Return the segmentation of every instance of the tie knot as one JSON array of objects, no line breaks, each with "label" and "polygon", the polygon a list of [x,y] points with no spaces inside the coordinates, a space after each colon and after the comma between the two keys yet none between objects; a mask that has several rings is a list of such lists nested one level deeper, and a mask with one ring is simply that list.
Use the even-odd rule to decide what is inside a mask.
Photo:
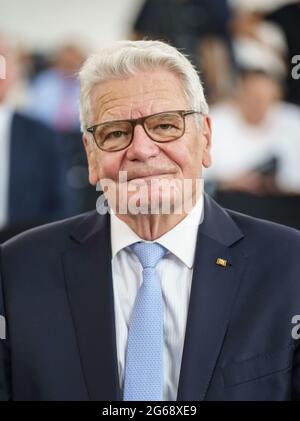
[{"label": "tie knot", "polygon": [[159,261],[165,254],[167,251],[163,246],[155,242],[154,243],[140,242],[136,242],[130,246],[131,249],[138,258],[144,269],[148,267],[155,268]]}]

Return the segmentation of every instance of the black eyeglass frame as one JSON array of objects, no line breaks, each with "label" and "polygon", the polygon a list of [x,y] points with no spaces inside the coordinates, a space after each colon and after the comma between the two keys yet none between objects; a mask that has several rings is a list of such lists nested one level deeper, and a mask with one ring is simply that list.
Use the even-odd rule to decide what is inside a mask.
[{"label": "black eyeglass frame", "polygon": [[[193,114],[199,114],[203,115],[203,113],[199,111],[191,110],[173,110],[171,111],[166,111],[149,115],[135,119],[120,120],[116,120],[108,121],[91,126],[86,129],[86,131],[92,134],[95,142],[98,148],[103,151],[108,152],[115,152],[123,150],[127,148],[132,143],[134,135],[134,130],[136,126],[140,124],[143,128],[148,137],[153,141],[160,143],[168,143],[177,140],[184,135],[186,127],[185,122],[185,116]],[[153,139],[146,129],[144,124],[145,120],[158,115],[165,114],[169,113],[176,113],[180,115],[183,119],[183,126],[182,133],[177,137],[173,139],[169,140],[159,140]],[[119,149],[110,150],[104,149],[98,145],[95,135],[96,128],[103,125],[111,124],[113,123],[127,123],[131,124],[132,128],[132,132],[130,141],[127,145]]]}]

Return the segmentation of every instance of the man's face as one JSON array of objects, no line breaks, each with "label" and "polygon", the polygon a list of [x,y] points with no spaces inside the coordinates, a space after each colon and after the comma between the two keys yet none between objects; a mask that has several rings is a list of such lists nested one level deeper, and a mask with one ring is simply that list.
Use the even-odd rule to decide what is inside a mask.
[{"label": "man's face", "polygon": [[270,109],[279,98],[280,94],[280,89],[277,83],[267,76],[261,75],[249,75],[241,82],[240,91],[240,102],[243,113],[249,124],[258,125],[262,123],[266,117]]},{"label": "man's face", "polygon": [[[164,190],[156,190],[150,187],[152,179],[166,182],[174,180],[181,182],[188,179],[194,182],[201,177],[202,165],[208,167],[211,161],[210,154],[210,144],[211,134],[209,117],[202,117],[201,125],[197,124],[193,115],[185,116],[186,128],[184,135],[179,139],[166,143],[159,143],[150,139],[140,124],[135,127],[132,143],[125,149],[117,152],[108,152],[100,150],[97,146],[91,147],[87,137],[90,134],[84,136],[89,165],[89,176],[91,184],[96,185],[100,179],[111,179],[115,184],[118,198],[123,184],[118,180],[120,171],[126,171],[129,184],[149,186],[147,195],[150,200],[163,200]],[[100,83],[94,87],[91,96],[91,104],[93,116],[93,125],[114,120],[134,119],[160,112],[190,109],[183,92],[182,86],[177,76],[165,70],[158,69],[150,72],[140,72],[134,76],[124,79],[112,80]],[[126,188],[126,194],[128,202],[133,198],[136,192]],[[173,191],[171,199],[174,205],[175,201],[180,200]],[[192,196],[196,192],[192,191]]]}]

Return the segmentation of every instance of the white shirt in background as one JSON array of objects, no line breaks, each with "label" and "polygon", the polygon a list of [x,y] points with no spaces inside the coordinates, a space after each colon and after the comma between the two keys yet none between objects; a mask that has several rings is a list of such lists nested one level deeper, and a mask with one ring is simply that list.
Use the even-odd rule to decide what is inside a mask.
[{"label": "white shirt in background", "polygon": [[211,109],[213,139],[212,137],[212,166],[203,173],[206,180],[225,181],[231,181],[250,171],[252,171],[261,166],[273,158],[277,158],[278,164],[276,179],[277,183],[282,190],[300,192],[300,107],[281,102],[274,106],[263,123],[258,126],[247,124],[234,104],[228,103],[217,105]]},{"label": "white shirt in background", "polygon": [[10,132],[12,115],[12,111],[8,105],[4,104],[0,104],[0,229],[6,225],[8,218],[8,193],[9,179],[10,147]]},{"label": "white shirt in background", "polygon": [[[161,281],[164,309],[164,376],[163,399],[172,401],[176,400],[184,341],[191,287],[195,252],[198,228],[203,216],[203,196],[201,196],[193,210],[176,226],[155,241],[165,247],[168,251],[164,258],[160,260],[156,268]],[[125,362],[129,322],[135,299],[142,280],[142,267],[138,259],[128,246],[136,241],[144,241],[126,224],[118,218],[115,214],[111,213],[111,230],[112,266],[116,335],[119,377],[121,390],[123,390]]]}]

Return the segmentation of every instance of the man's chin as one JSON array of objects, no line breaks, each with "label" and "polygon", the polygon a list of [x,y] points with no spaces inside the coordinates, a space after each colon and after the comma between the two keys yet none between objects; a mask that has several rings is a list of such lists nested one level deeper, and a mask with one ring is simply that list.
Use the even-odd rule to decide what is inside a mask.
[{"label": "man's chin", "polygon": [[[163,214],[168,215],[174,214],[176,209],[182,210],[181,201],[182,203],[181,197],[177,198],[173,196],[169,196],[161,192],[149,192],[145,195],[136,193],[128,192],[127,200],[119,203],[118,209],[120,213],[126,213],[132,215],[159,215]],[[126,209],[126,212],[123,211]]]},{"label": "man's chin", "polygon": [[162,178],[149,177],[132,179],[128,182],[114,183],[113,188],[107,190],[106,196],[110,205],[117,213],[134,215],[141,214],[149,215],[150,214],[161,214],[170,215],[175,213],[180,214],[186,213],[191,197],[193,197],[193,183],[186,183],[186,181],[179,178],[174,178],[174,175],[169,174]]}]

